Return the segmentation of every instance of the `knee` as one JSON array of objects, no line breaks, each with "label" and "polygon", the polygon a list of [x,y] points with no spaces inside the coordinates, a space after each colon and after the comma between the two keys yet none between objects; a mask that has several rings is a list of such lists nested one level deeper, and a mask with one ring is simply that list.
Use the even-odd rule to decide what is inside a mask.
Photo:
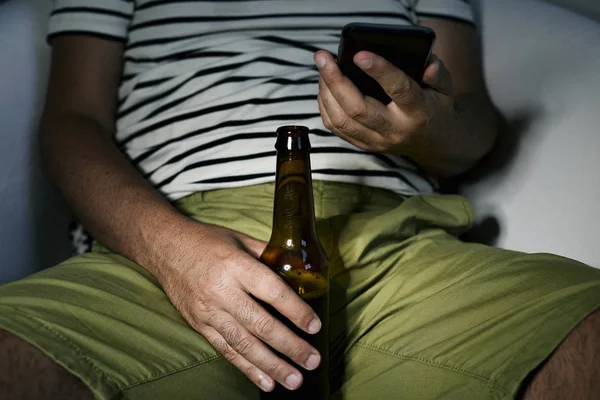
[{"label": "knee", "polygon": [[574,328],[550,357],[550,361],[555,360],[561,364],[565,369],[572,370],[587,369],[591,371],[596,369],[600,362],[600,308],[586,317],[578,326]]},{"label": "knee", "polygon": [[7,331],[0,329],[0,398],[19,398],[38,399],[47,398],[51,394],[50,398],[79,399],[93,399],[94,397],[91,392],[81,381],[29,343]]},{"label": "knee", "polygon": [[569,334],[537,372],[528,386],[523,400],[550,399],[591,399],[600,392],[600,308],[588,316],[573,330]]},{"label": "knee", "polygon": [[586,344],[596,348],[600,347],[600,308],[586,317],[568,336],[566,342],[570,341],[575,342],[572,344],[579,344],[579,346],[574,346],[579,348]]},{"label": "knee", "polygon": [[[48,358],[40,351],[32,345],[15,335],[5,330],[0,329],[0,371],[9,373],[12,370],[23,368],[34,365],[50,364]],[[4,373],[2,376],[6,376]]]},{"label": "knee", "polygon": [[38,351],[30,344],[9,332],[0,328],[0,372],[1,370],[0,376],[6,376],[12,370],[20,367],[21,365],[26,364],[36,357]]}]

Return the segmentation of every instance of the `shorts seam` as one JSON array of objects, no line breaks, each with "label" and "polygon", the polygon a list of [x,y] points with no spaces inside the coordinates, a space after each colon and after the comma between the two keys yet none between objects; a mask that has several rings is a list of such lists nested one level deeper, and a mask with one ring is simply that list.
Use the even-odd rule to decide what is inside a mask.
[{"label": "shorts seam", "polygon": [[474,221],[474,214],[472,206],[468,203],[467,199],[463,197],[461,200],[461,203],[464,210],[467,215],[467,223],[470,228],[473,225]]},{"label": "shorts seam", "polygon": [[423,358],[401,354],[376,346],[361,341],[357,341],[356,345],[362,347],[385,354],[405,360],[419,362],[428,365],[449,370],[456,373],[480,380],[487,383],[490,394],[493,394],[492,389],[502,392],[505,396],[510,394],[505,389],[497,385],[495,381],[487,377],[465,370]]},{"label": "shorts seam", "polygon": [[[222,357],[219,354],[181,367],[177,367],[173,369],[153,375],[145,379],[132,384],[123,386],[109,376],[98,366],[94,362],[82,349],[59,332],[47,325],[36,317],[19,308],[13,308],[14,311],[27,317],[32,322],[48,332],[52,335],[68,345],[71,349],[93,369],[100,377],[114,386],[116,391],[124,391],[155,380],[163,378],[170,375],[190,369]],[[37,346],[32,343],[32,345]],[[84,382],[87,386],[88,384]]]},{"label": "shorts seam", "polygon": [[[537,339],[538,339],[538,332],[545,326],[541,322],[531,335],[531,338],[524,343],[519,349],[519,351],[515,351],[512,357],[504,364],[507,365],[497,373],[499,377],[505,369],[506,371],[507,366],[512,364],[513,362],[521,352],[524,349],[528,348],[530,343]],[[500,377],[493,379],[494,386],[498,384],[497,383]],[[561,317],[566,314],[561,308],[560,312]],[[564,307],[564,304],[563,306],[560,308]]]},{"label": "shorts seam", "polygon": [[[596,310],[600,310],[600,306],[596,305],[590,311],[586,312],[584,317],[574,324],[574,325],[559,342],[559,343],[554,349],[550,351],[549,358],[552,354],[576,327],[588,316]],[[529,347],[530,343],[531,343],[538,339],[537,333],[544,327],[544,323],[540,323],[539,325],[531,335],[531,339],[527,340],[519,350],[521,350]],[[516,351],[512,357],[505,363],[505,367],[498,372],[498,376],[501,376],[504,371],[508,368],[521,353],[521,351]],[[563,309],[567,306],[564,304],[559,308],[560,316],[566,316],[571,315]],[[493,379],[493,385],[498,386],[497,382],[500,380],[500,377]],[[539,362],[542,363],[543,359]],[[526,374],[528,374],[532,371],[530,371]]]},{"label": "shorts seam", "polygon": [[125,391],[150,382],[172,375],[204,364],[222,357],[220,355],[216,355],[202,360],[199,360],[191,364],[186,365],[182,367],[177,367],[170,370],[153,375],[145,379],[132,384],[122,388],[120,388],[121,391]]},{"label": "shorts seam", "polygon": [[114,385],[118,390],[120,386],[119,383],[114,380],[110,377],[98,366],[94,362],[90,357],[86,355],[82,349],[74,343],[72,342],[65,336],[38,319],[38,318],[19,308],[13,308],[17,313],[21,313],[33,322],[47,331],[55,337],[59,339],[65,343],[95,371],[95,372],[101,376],[101,378]]}]

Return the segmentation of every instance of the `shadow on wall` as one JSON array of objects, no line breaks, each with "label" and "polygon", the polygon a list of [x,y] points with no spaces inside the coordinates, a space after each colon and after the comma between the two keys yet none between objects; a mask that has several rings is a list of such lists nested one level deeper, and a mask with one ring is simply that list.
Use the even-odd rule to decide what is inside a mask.
[{"label": "shadow on wall", "polygon": [[[512,166],[520,148],[520,144],[534,123],[542,114],[540,110],[529,109],[522,111],[509,119],[502,118],[497,141],[491,152],[482,159],[478,165],[467,173],[442,183],[442,191],[446,193],[460,193],[462,184],[475,184],[481,180],[506,175]],[[482,217],[473,228],[464,234],[461,238],[466,241],[491,245],[496,245],[496,241],[500,234],[501,226],[499,217],[491,209],[491,214]]]}]

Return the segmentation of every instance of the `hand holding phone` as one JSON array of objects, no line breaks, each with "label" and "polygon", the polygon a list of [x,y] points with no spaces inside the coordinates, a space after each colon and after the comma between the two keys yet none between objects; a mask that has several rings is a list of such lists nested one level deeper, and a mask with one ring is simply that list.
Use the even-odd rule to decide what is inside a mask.
[{"label": "hand holding phone", "polygon": [[353,59],[356,53],[365,50],[381,56],[401,70],[423,87],[422,77],[435,41],[435,32],[431,29],[419,26],[386,25],[380,24],[352,23],[343,27],[338,53],[337,63],[342,73],[351,80],[364,95],[372,97],[387,105],[391,100],[375,79],[369,76],[356,65]]}]

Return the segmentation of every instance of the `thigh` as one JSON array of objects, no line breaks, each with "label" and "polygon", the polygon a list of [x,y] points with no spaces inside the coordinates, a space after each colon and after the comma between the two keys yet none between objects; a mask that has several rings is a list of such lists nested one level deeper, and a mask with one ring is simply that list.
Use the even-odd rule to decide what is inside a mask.
[{"label": "thigh", "polygon": [[475,244],[465,244],[449,233],[467,225],[470,215],[460,198],[432,198],[411,199],[396,209],[377,214],[354,216],[344,224],[339,242],[339,268],[334,280],[344,289],[344,305],[334,305],[332,320],[344,321],[345,328],[333,332],[339,336],[334,354],[340,358],[333,375],[338,381],[336,397],[348,399],[370,399],[401,396],[408,399],[514,398],[527,375],[545,360],[575,326],[600,305],[600,271],[568,259],[548,254],[526,254]]},{"label": "thigh", "polygon": [[78,257],[19,281],[0,287],[0,326],[34,345],[88,385],[99,399],[108,399],[120,396],[133,399],[162,399],[167,398],[188,399],[205,398],[207,392],[220,399],[258,398],[258,391],[243,375],[219,356],[206,340],[190,328],[170,302],[154,278],[140,267],[123,257],[111,253],[98,251]]}]

